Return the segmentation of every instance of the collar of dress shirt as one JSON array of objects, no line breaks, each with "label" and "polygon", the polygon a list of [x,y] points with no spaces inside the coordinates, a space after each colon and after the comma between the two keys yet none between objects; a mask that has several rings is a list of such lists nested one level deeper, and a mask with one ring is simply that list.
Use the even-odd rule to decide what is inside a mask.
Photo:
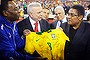
[{"label": "collar of dress shirt", "polygon": [[[34,21],[30,16],[29,19],[34,30],[35,26],[34,23],[36,23],[36,21]],[[38,22],[38,27],[39,33],[41,31],[39,21]]]},{"label": "collar of dress shirt", "polygon": [[34,21],[30,16],[29,19],[31,23],[31,25],[35,25],[33,24],[37,21]]}]

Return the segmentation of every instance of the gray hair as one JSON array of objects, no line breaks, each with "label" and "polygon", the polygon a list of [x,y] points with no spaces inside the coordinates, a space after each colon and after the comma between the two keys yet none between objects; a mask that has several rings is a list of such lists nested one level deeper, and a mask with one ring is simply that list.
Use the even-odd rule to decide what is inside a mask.
[{"label": "gray hair", "polygon": [[41,4],[37,2],[33,2],[29,4],[27,8],[27,12],[30,13],[28,12],[32,12],[32,7],[41,7]]},{"label": "gray hair", "polygon": [[62,6],[58,6],[54,9],[54,13],[57,9],[61,9],[63,13],[64,12],[65,14],[64,8]]}]

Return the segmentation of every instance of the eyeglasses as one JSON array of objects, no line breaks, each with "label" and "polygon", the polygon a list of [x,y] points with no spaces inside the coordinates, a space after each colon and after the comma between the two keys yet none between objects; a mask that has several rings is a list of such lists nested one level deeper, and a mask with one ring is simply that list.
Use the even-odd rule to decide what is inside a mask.
[{"label": "eyeglasses", "polygon": [[69,13],[66,15],[74,17],[77,16],[78,16],[78,14],[70,13]]}]

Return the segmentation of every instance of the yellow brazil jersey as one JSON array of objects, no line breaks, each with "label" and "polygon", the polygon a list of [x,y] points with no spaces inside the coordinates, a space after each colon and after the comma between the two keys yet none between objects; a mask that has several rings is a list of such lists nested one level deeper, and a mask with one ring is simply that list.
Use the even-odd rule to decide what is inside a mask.
[{"label": "yellow brazil jersey", "polygon": [[56,60],[60,60],[60,59],[64,60],[64,48],[66,40],[70,41],[69,40],[69,38],[65,35],[63,31],[58,28],[57,29],[53,29],[46,32],[44,32],[40,34],[34,33],[36,32],[32,32],[27,36],[26,37],[26,41],[25,48],[26,52],[31,53],[29,54],[33,54],[33,53],[35,50],[39,53],[42,58],[48,58],[48,60],[52,60],[52,59]]}]

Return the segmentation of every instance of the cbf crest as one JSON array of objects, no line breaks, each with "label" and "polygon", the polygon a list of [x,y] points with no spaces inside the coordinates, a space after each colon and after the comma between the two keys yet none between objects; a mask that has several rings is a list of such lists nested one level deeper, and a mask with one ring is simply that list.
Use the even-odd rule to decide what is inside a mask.
[{"label": "cbf crest", "polygon": [[55,34],[51,34],[52,39],[55,39],[56,38]]}]

